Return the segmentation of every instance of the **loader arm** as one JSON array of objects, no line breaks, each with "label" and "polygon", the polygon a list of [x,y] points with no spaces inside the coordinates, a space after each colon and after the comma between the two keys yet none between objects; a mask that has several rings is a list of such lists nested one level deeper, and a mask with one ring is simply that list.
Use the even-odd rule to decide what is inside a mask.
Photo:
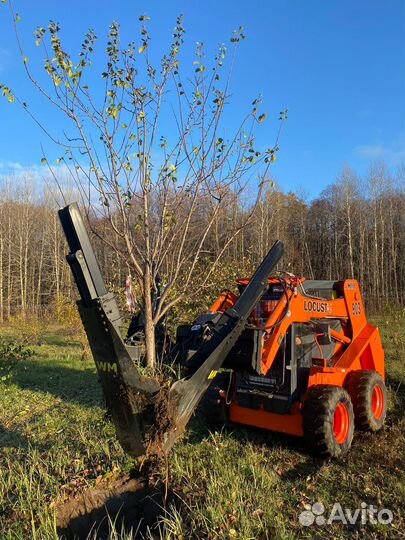
[{"label": "loader arm", "polygon": [[159,386],[155,380],[141,376],[133,361],[139,357],[139,350],[135,347],[126,345],[121,337],[120,328],[121,318],[115,295],[108,292],[106,287],[79,210],[78,205],[74,203],[59,210],[59,216],[70,250],[67,258],[80,294],[78,305],[79,310],[96,366],[106,402],[114,422],[118,439],[125,452],[135,457],[144,454],[146,450],[145,436],[154,421],[154,405]]},{"label": "loader arm", "polygon": [[256,271],[246,287],[234,305],[223,313],[212,329],[212,335],[208,342],[195,353],[192,358],[193,363],[200,366],[191,377],[177,381],[171,386],[168,402],[168,413],[170,420],[170,427],[163,437],[162,447],[165,452],[169,450],[184,430],[191,416],[216,374],[216,370],[220,368],[242,332],[252,311],[268,287],[268,278],[283,255],[283,245],[281,241],[276,241]]}]

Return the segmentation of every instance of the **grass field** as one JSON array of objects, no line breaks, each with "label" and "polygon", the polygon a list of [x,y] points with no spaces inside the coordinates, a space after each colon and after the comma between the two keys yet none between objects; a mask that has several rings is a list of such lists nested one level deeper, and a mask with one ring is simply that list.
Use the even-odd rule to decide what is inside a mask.
[{"label": "grass field", "polygon": [[[172,452],[168,464],[162,463],[144,471],[158,493],[168,487],[167,499],[145,536],[150,539],[277,539],[314,538],[399,539],[405,537],[405,315],[399,314],[374,320],[381,327],[387,358],[387,373],[391,401],[386,426],[379,434],[356,434],[351,453],[342,460],[320,461],[308,455],[299,440],[242,428],[211,434],[197,418],[193,421],[185,437]],[[48,333],[44,344],[34,348],[34,356],[18,365],[11,382],[0,386],[0,535],[1,540],[26,539],[50,540],[58,538],[55,510],[62,501],[92,486],[106,485],[123,475],[138,470],[140,464],[125,456],[115,439],[113,426],[107,418],[92,361],[81,361],[81,347],[54,331]],[[339,523],[333,525],[302,527],[298,520],[300,512],[314,502],[322,502],[329,511],[335,501],[355,511],[363,502],[394,511],[394,519],[391,525],[346,525]],[[108,536],[113,539],[131,539],[133,534],[117,526]]]}]

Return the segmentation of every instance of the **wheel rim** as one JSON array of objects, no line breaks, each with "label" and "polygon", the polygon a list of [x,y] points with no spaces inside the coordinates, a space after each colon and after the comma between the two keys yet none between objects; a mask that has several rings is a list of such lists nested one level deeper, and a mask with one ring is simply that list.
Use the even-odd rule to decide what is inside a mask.
[{"label": "wheel rim", "polygon": [[334,413],[333,424],[333,430],[334,436],[338,444],[343,444],[347,440],[349,432],[350,426],[350,418],[348,409],[346,405],[341,401],[337,406]]},{"label": "wheel rim", "polygon": [[384,408],[384,394],[382,389],[380,385],[376,384],[373,389],[372,393],[371,406],[373,415],[377,420],[381,418],[383,414]]}]

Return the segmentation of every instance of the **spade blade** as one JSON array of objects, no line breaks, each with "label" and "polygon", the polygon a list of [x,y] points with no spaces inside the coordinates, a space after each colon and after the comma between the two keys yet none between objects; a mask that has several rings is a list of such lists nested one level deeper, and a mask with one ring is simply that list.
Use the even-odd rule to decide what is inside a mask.
[{"label": "spade blade", "polygon": [[216,371],[220,368],[242,332],[252,311],[268,287],[268,279],[282,256],[284,248],[282,242],[277,241],[272,247],[233,307],[224,312],[212,330],[212,337],[193,357],[200,366],[190,378],[180,380],[173,384],[169,392],[167,410],[170,421],[170,427],[163,436],[162,447],[165,452],[169,451],[177,439],[181,435],[202,397],[216,375]]}]

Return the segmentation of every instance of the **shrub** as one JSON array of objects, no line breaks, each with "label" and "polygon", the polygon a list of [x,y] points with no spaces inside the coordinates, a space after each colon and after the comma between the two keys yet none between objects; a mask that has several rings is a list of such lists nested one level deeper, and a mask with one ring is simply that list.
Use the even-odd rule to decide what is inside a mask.
[{"label": "shrub", "polygon": [[32,356],[32,350],[26,347],[24,344],[16,342],[8,341],[0,341],[0,382],[7,382],[10,380],[13,370],[16,366],[19,361],[26,359]]},{"label": "shrub", "polygon": [[43,342],[48,321],[46,317],[40,317],[36,315],[30,315],[21,313],[10,318],[10,324],[13,329],[13,334],[15,335],[17,342],[26,345],[41,345]]},{"label": "shrub", "polygon": [[82,349],[82,359],[84,360],[90,357],[90,350],[87,338],[77,307],[73,301],[66,297],[61,297],[55,301],[54,310],[55,319],[62,328],[62,332],[66,335],[71,337],[75,342],[79,343]]},{"label": "shrub", "polygon": [[69,335],[74,336],[82,329],[82,325],[79,313],[77,308],[74,302],[70,299],[66,297],[62,296],[55,300],[53,308],[54,317],[58,324],[62,325],[62,330],[65,335]]}]

